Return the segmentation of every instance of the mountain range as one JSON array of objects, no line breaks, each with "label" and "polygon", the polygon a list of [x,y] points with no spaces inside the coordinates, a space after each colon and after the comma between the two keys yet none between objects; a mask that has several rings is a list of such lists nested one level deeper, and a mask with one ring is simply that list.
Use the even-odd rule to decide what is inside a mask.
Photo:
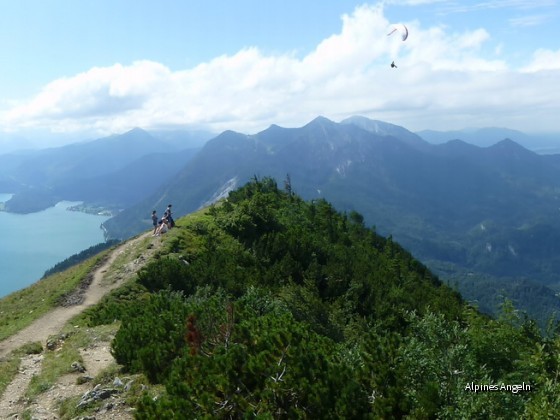
[{"label": "mountain range", "polygon": [[[560,299],[555,295],[560,289],[560,155],[539,155],[507,137],[484,147],[451,137],[449,142],[439,143],[425,133],[414,133],[400,126],[356,116],[337,123],[320,117],[299,128],[286,128],[274,125],[254,135],[226,131],[209,140],[200,148],[187,148],[140,129],[88,143],[0,157],[0,188],[17,194],[5,205],[9,211],[34,211],[30,203],[43,206],[62,199],[78,200],[123,210],[104,224],[109,238],[127,238],[151,226],[150,213],[155,209],[160,214],[171,202],[177,217],[215,202],[252,178],[271,177],[286,184],[306,200],[325,198],[341,211],[356,211],[382,235],[391,236],[447,281],[460,289],[467,299],[474,300],[487,312],[494,312],[501,301],[499,296],[509,296],[520,307],[543,321],[560,309]],[[517,132],[485,130],[496,136]],[[7,190],[2,182],[15,185],[17,190]]]},{"label": "mountain range", "polygon": [[53,205],[62,200],[83,201],[93,206],[116,210],[128,207],[153,192],[184,165],[200,148],[210,134],[199,132],[192,133],[163,131],[150,133],[138,128],[121,135],[115,135],[91,141],[76,143],[54,148],[21,151],[0,155],[0,190],[14,194],[11,200],[6,203],[5,207],[7,211],[23,213],[38,211]]},{"label": "mountain range", "polygon": [[402,127],[358,117],[335,123],[320,116],[301,128],[284,128],[274,125],[259,133],[250,135],[227,131],[212,139],[164,188],[105,223],[110,236],[127,237],[149,227],[149,215],[152,209],[163,209],[170,202],[178,214],[189,213],[226,196],[227,192],[254,177],[271,176],[280,181],[289,181],[293,189],[306,199],[326,198],[342,211],[357,211],[383,235],[390,235],[445,278],[453,282],[486,310],[493,311],[498,304],[497,295],[522,296],[516,300],[522,308],[540,308],[538,317],[547,318],[560,307],[560,303],[555,294],[560,288],[560,213],[560,155],[537,155],[508,138],[488,147],[479,147],[460,140],[434,145]]},{"label": "mountain range", "polygon": [[560,147],[558,143],[558,134],[548,133],[536,134],[530,135],[520,131],[505,128],[491,127],[478,128],[448,131],[424,130],[416,133],[424,139],[431,143],[436,144],[445,143],[452,140],[461,140],[474,145],[482,147],[487,147],[493,145],[499,140],[508,138],[533,151],[543,154],[555,154],[560,153]]}]

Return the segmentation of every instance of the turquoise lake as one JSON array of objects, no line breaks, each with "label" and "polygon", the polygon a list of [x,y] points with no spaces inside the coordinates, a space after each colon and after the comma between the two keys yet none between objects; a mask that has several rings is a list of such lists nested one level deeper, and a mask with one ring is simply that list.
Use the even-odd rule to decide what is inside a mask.
[{"label": "turquoise lake", "polygon": [[[46,270],[52,267],[57,263],[85,249],[104,241],[103,231],[99,226],[109,217],[66,210],[76,202],[60,202],[55,206],[40,212],[22,215],[4,212],[0,212],[0,298],[13,292],[24,288],[40,279]],[[4,202],[10,198],[11,194],[0,194],[0,202]]]}]

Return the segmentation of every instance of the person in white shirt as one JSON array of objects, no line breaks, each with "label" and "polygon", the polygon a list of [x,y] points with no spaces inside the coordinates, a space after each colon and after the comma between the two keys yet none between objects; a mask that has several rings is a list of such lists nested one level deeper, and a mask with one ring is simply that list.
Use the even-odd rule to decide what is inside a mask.
[{"label": "person in white shirt", "polygon": [[156,231],[155,236],[159,236],[159,235],[167,232],[168,230],[167,219],[163,218],[159,223],[159,225]]}]

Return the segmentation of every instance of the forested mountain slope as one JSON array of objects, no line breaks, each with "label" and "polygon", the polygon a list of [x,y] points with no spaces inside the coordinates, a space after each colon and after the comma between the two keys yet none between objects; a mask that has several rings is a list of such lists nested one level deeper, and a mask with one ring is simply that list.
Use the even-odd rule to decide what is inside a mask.
[{"label": "forested mountain slope", "polygon": [[91,327],[120,320],[121,326],[113,342],[113,353],[126,372],[144,374],[153,385],[164,385],[157,399],[149,394],[139,400],[137,418],[173,418],[176,412],[189,417],[236,418],[250,415],[277,418],[490,418],[539,418],[560,416],[560,387],[556,381],[560,368],[557,356],[560,341],[555,333],[543,338],[535,324],[518,316],[506,302],[501,320],[493,320],[480,314],[390,238],[384,238],[364,226],[363,217],[357,213],[340,214],[325,200],[306,202],[292,193],[289,181],[281,191],[270,177],[254,181],[230,194],[227,200],[178,221],[178,227],[154,241],[163,241],[164,249],[142,270],[134,281],[87,314]]},{"label": "forested mountain slope", "polygon": [[104,223],[111,237],[124,238],[149,228],[151,211],[156,208],[160,213],[171,202],[177,216],[202,208],[254,176],[271,176],[281,183],[289,173],[295,191],[306,199],[325,198],[341,211],[359,211],[368,225],[374,225],[379,233],[392,236],[415,256],[464,293],[467,299],[480,302],[482,308],[490,313],[497,313],[499,296],[505,295],[514,300],[516,307],[527,311],[543,325],[560,313],[560,298],[556,295],[560,290],[560,156],[541,156],[506,138],[490,147],[477,147],[458,140],[433,146],[402,127],[361,117],[353,117],[338,124],[319,116],[304,126],[296,128],[271,127],[254,135],[226,131],[210,141],[170,182],[149,197]]}]

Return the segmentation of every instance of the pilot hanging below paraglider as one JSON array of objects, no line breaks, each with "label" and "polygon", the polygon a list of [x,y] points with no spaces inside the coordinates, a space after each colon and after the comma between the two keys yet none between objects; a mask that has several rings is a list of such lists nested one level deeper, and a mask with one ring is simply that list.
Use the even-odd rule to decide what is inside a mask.
[{"label": "pilot hanging below paraglider", "polygon": [[[402,41],[404,42],[408,37],[408,28],[403,24],[398,24],[393,27],[393,28],[387,35],[387,36],[391,36],[392,34],[396,32],[400,32]],[[394,61],[390,64],[391,68],[398,68]]]}]

